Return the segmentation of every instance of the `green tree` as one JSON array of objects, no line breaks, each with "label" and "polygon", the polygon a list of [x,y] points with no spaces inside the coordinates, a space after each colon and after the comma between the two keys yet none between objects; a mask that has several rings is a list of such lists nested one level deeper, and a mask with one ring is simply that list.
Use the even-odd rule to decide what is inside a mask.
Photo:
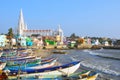
[{"label": "green tree", "polygon": [[73,33],[72,33],[70,37],[70,38],[75,39],[75,38],[79,38],[80,37],[75,35],[77,34]]},{"label": "green tree", "polygon": [[111,46],[112,43],[112,40],[109,38],[107,40]]},{"label": "green tree", "polygon": [[11,39],[14,37],[13,30],[14,29],[10,28],[9,27],[7,35],[7,39],[9,39],[10,47],[12,47],[12,43]]},{"label": "green tree", "polygon": [[74,32],[73,34],[71,34],[70,38],[75,38],[76,36]]},{"label": "green tree", "polygon": [[9,28],[7,36],[7,38],[11,40],[14,36],[13,31],[13,29],[11,28]]}]

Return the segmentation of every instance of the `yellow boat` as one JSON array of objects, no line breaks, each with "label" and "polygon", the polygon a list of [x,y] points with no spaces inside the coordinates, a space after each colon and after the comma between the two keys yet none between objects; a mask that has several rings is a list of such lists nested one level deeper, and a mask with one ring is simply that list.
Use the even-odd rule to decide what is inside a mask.
[{"label": "yellow boat", "polygon": [[95,80],[97,77],[98,75],[99,74],[91,71],[87,71],[89,72],[79,75],[79,78],[81,78],[77,80]]}]

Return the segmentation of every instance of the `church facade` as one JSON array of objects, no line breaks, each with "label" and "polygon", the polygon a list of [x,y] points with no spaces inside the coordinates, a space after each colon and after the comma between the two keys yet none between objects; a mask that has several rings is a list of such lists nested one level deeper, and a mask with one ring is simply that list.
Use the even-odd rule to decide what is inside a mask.
[{"label": "church facade", "polygon": [[31,36],[32,34],[36,34],[42,36],[52,36],[57,37],[55,36],[60,36],[60,42],[63,42],[63,36],[64,38],[63,34],[63,30],[59,27],[61,26],[59,24],[58,30],[54,31],[50,29],[45,30],[39,29],[40,30],[36,29],[28,29],[27,25],[25,24],[23,15],[22,10],[21,8],[19,17],[18,26],[16,32],[19,36]]}]

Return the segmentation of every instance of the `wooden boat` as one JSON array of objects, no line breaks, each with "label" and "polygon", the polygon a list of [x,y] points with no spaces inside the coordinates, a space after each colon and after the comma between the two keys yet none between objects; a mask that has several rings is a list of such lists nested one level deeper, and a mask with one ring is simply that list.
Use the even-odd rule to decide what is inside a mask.
[{"label": "wooden boat", "polygon": [[[78,80],[79,79],[79,75],[80,75],[90,72],[87,70],[84,71],[82,71],[77,73],[73,73],[69,75],[65,74],[61,75],[49,74],[41,75],[37,76],[33,76],[27,77],[28,76],[21,77],[21,79],[30,80],[34,79],[32,80],[36,79],[35,80],[41,79],[39,80]],[[12,76],[9,76],[9,78],[10,80],[16,77]],[[25,73],[25,75],[26,75],[26,74]],[[20,77],[19,76],[19,78],[20,78]]]},{"label": "wooden boat", "polygon": [[21,73],[18,72],[20,71],[11,71],[8,77],[10,78],[8,79],[13,79],[22,78],[23,80],[24,77],[31,78],[29,77],[34,77],[41,78],[46,75],[49,76],[50,75],[54,75],[54,77],[57,76],[55,77],[63,75],[66,74],[64,75],[69,75],[75,72],[80,66],[80,61],[76,61],[74,62],[73,62],[59,66],[56,66],[48,68],[44,68],[40,69],[32,70],[29,69],[25,71],[21,71]]},{"label": "wooden boat", "polygon": [[79,74],[79,79],[77,80],[95,80],[97,78],[98,74],[98,73],[91,71],[88,72],[84,74],[80,75]]},{"label": "wooden boat", "polygon": [[85,71],[81,72],[75,73],[68,75],[57,77],[61,80],[95,80],[97,78],[98,74],[98,73],[91,71]]},{"label": "wooden boat", "polygon": [[3,54],[3,52],[0,52],[0,58]]},{"label": "wooden boat", "polygon": [[54,50],[56,51],[52,51],[52,53],[57,54],[66,54],[68,52],[60,50]]},{"label": "wooden boat", "polygon": [[[25,73],[26,76],[22,77],[18,76],[18,78],[17,78],[14,76],[8,76],[9,80],[13,79],[18,79],[19,78],[20,79],[31,80],[35,79],[33,80],[39,80],[37,79],[44,80],[96,80],[96,79],[98,75],[98,73],[97,73],[90,75],[91,73],[91,71],[86,71],[88,70],[76,73],[73,73],[69,75],[57,75],[51,74],[45,75],[38,77],[39,76],[27,77],[27,76]],[[80,77],[81,76],[83,77]]]},{"label": "wooden boat", "polygon": [[25,57],[29,56],[33,54],[33,51],[31,49],[28,49],[24,50],[13,50],[3,51],[3,53],[1,57],[4,58],[4,57],[7,58],[20,57]]},{"label": "wooden boat", "polygon": [[4,62],[9,61],[17,61],[29,59],[33,59],[37,57],[35,56],[27,56],[25,57],[11,57],[13,58],[9,57],[8,58],[6,57],[1,57],[0,60]]},{"label": "wooden boat", "polygon": [[5,62],[0,62],[0,70],[4,70],[2,69],[5,68],[6,64]]},{"label": "wooden boat", "polygon": [[48,68],[54,66],[57,60],[56,59],[50,62],[44,63],[46,64],[41,64],[36,66],[28,67],[25,68],[24,71],[31,70],[40,69],[44,68]]},{"label": "wooden boat", "polygon": [[21,51],[22,50],[26,50],[26,48],[19,48],[17,49],[3,49],[3,51],[7,51],[16,50]]},{"label": "wooden boat", "polygon": [[23,71],[32,70],[39,69],[43,68],[50,67],[54,66],[57,60],[57,58],[53,58],[55,59],[51,59],[51,61],[47,62],[42,62],[38,64],[32,64],[34,63],[29,64],[31,63],[27,64],[21,65],[20,64],[15,66],[7,66],[5,69],[12,71],[16,70],[19,71],[19,70]]},{"label": "wooden boat", "polygon": [[3,51],[3,55],[2,53],[1,57],[10,57],[18,55],[17,54],[17,52],[15,51]]},{"label": "wooden boat", "polygon": [[[82,71],[84,72],[73,73],[69,75],[64,75],[66,74],[62,75],[58,75],[60,76],[54,75],[45,75],[38,77],[37,76],[32,79],[46,79],[44,80],[51,79],[64,80],[95,80],[97,78],[98,74],[99,73],[94,72],[94,74],[90,72],[92,71]],[[30,79],[30,78],[29,77],[29,79]]]},{"label": "wooden boat", "polygon": [[38,58],[36,59],[25,60],[23,61],[24,60],[20,61],[6,61],[8,67],[11,66],[18,66],[18,64],[23,65],[28,64],[26,65],[33,64],[40,64],[41,62],[41,58]]},{"label": "wooden boat", "polygon": [[29,55],[30,54],[24,51],[12,50],[6,50],[8,51],[3,51],[3,53],[1,57],[8,57],[6,58],[11,57],[15,57],[18,56],[16,57],[24,56],[24,57]]},{"label": "wooden boat", "polygon": [[18,64],[22,65],[23,66],[31,64],[35,65],[33,64],[44,64],[52,61],[58,58],[50,58],[46,59],[36,58],[34,59],[29,59],[27,60],[28,59],[24,60],[20,61],[22,60],[18,61],[7,61],[7,66],[18,66]]}]

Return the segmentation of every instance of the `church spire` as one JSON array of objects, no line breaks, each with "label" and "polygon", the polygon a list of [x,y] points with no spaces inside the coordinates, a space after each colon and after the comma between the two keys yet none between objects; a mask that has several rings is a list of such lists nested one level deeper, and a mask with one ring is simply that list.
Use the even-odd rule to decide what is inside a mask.
[{"label": "church spire", "polygon": [[19,35],[23,35],[23,30],[25,29],[25,25],[23,15],[22,10],[21,8],[20,12],[18,24],[18,33]]}]

